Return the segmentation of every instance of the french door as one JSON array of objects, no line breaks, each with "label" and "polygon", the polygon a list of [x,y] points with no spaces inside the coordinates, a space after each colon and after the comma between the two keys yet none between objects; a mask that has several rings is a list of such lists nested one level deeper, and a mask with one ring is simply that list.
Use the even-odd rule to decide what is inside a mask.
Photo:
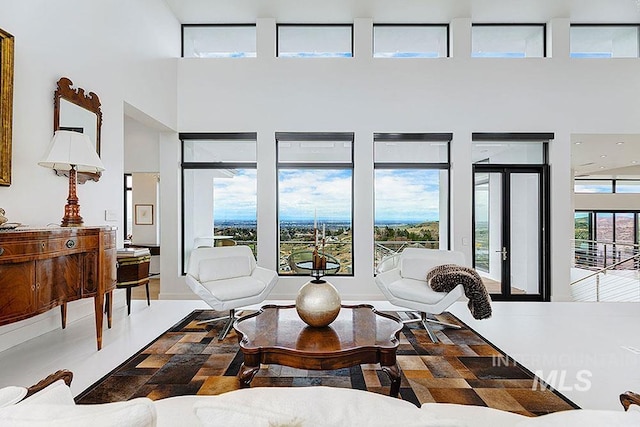
[{"label": "french door", "polygon": [[475,164],[473,176],[473,230],[474,266],[481,276],[493,300],[549,300],[549,279],[548,221],[549,217],[547,182],[547,166],[507,166]]}]

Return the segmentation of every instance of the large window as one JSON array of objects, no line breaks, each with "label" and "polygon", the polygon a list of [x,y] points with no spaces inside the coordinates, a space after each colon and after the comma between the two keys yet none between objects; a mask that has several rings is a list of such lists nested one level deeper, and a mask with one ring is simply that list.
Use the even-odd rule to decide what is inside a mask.
[{"label": "large window", "polygon": [[434,134],[424,133],[418,134],[376,133],[374,137],[375,199],[374,254],[374,267],[386,256],[400,252],[407,247],[448,248],[449,143],[452,134]]},{"label": "large window", "polygon": [[[575,211],[574,217],[575,256],[576,265],[602,268],[627,260],[637,253],[640,240],[639,232],[640,212],[624,211],[597,211]],[[621,269],[629,266],[622,262]]]},{"label": "large window", "polygon": [[249,245],[256,255],[257,240],[257,222],[256,133],[235,133],[231,134],[215,133],[213,134],[181,134],[182,145],[183,249],[183,273],[190,253],[193,248],[204,246]]},{"label": "large window", "polygon": [[610,194],[614,193],[623,194],[636,194],[640,193],[640,181],[632,179],[608,179],[576,178],[574,181],[574,193],[606,193]]},{"label": "large window", "polygon": [[315,248],[327,258],[327,269],[329,274],[353,275],[352,197],[353,193],[353,133],[292,133],[276,132],[278,180],[279,274],[309,275],[312,254]]},{"label": "large window", "polygon": [[206,24],[184,24],[182,27],[182,56],[186,58],[233,58],[256,57],[256,28],[254,24],[218,24],[214,25]]},{"label": "large window", "polygon": [[629,25],[596,25],[572,24],[570,30],[570,56],[573,58],[637,58],[639,55],[639,27],[637,24]]},{"label": "large window", "polygon": [[377,58],[436,58],[449,56],[448,25],[406,24],[402,25],[392,24],[374,24],[373,29],[373,56]]},{"label": "large window", "polygon": [[277,24],[277,57],[313,58],[344,57],[353,57],[353,26],[350,24]]},{"label": "large window", "polygon": [[545,40],[545,24],[514,24],[510,25],[500,24],[473,24],[472,29],[472,57],[499,58],[521,58],[542,57],[546,57]]}]

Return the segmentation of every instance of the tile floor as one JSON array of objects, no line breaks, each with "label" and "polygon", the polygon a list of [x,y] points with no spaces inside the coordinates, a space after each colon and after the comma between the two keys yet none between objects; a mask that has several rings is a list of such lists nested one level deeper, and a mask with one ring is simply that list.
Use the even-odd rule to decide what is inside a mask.
[{"label": "tile floor", "polygon": [[[536,372],[582,408],[621,410],[617,395],[626,390],[640,391],[640,303],[527,303],[493,302],[494,314],[490,320],[475,321],[470,315],[465,302],[458,302],[451,307],[450,311],[498,347],[510,355],[532,372]],[[194,309],[207,307],[203,302],[195,300],[181,301],[155,300],[149,307],[144,300],[133,300],[131,317],[126,315],[126,306],[115,308],[113,328],[104,332],[103,349],[98,352],[95,348],[95,334],[93,318],[89,316],[69,324],[65,330],[59,329],[0,352],[0,387],[8,385],[30,385],[54,371],[65,368],[74,371],[72,390],[76,395],[113,369]],[[386,302],[374,301],[374,305],[380,310],[396,309]]]}]

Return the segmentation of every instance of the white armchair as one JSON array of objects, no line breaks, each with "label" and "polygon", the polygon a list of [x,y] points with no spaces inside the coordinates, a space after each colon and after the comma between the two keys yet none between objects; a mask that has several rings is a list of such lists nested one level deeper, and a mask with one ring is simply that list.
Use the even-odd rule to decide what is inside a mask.
[{"label": "white armchair", "polygon": [[405,323],[418,321],[422,323],[432,341],[437,344],[438,340],[430,324],[434,323],[453,328],[460,328],[459,326],[438,321],[428,318],[427,314],[440,314],[465,294],[462,284],[458,285],[449,292],[435,292],[429,286],[426,280],[427,272],[433,267],[444,264],[453,264],[464,265],[465,259],[463,252],[446,250],[415,248],[406,248],[402,252],[383,259],[378,266],[375,282],[385,296],[392,304],[418,311],[420,314],[420,318],[405,321]]},{"label": "white armchair", "polygon": [[277,272],[257,266],[255,258],[249,246],[239,245],[237,246],[195,248],[192,252],[189,259],[186,277],[186,282],[192,291],[215,310],[224,311],[229,310],[229,315],[204,321],[199,323],[208,323],[228,319],[220,333],[218,339],[223,340],[233,325],[236,308],[258,303],[264,301],[277,282]]}]

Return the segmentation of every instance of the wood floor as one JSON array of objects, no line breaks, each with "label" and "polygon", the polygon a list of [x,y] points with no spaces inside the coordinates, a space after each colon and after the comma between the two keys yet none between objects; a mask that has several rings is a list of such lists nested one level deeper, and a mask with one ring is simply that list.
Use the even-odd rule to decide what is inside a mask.
[{"label": "wood floor", "polygon": [[[490,294],[501,294],[501,282],[486,277],[482,277],[482,280]],[[521,289],[511,286],[511,294],[525,294],[525,291]]]},{"label": "wood floor", "polygon": [[[155,276],[150,278],[149,283],[149,296],[151,300],[159,300],[160,284],[160,280],[159,276]],[[146,300],[146,291],[145,286],[139,286],[132,289],[132,300]]]}]

